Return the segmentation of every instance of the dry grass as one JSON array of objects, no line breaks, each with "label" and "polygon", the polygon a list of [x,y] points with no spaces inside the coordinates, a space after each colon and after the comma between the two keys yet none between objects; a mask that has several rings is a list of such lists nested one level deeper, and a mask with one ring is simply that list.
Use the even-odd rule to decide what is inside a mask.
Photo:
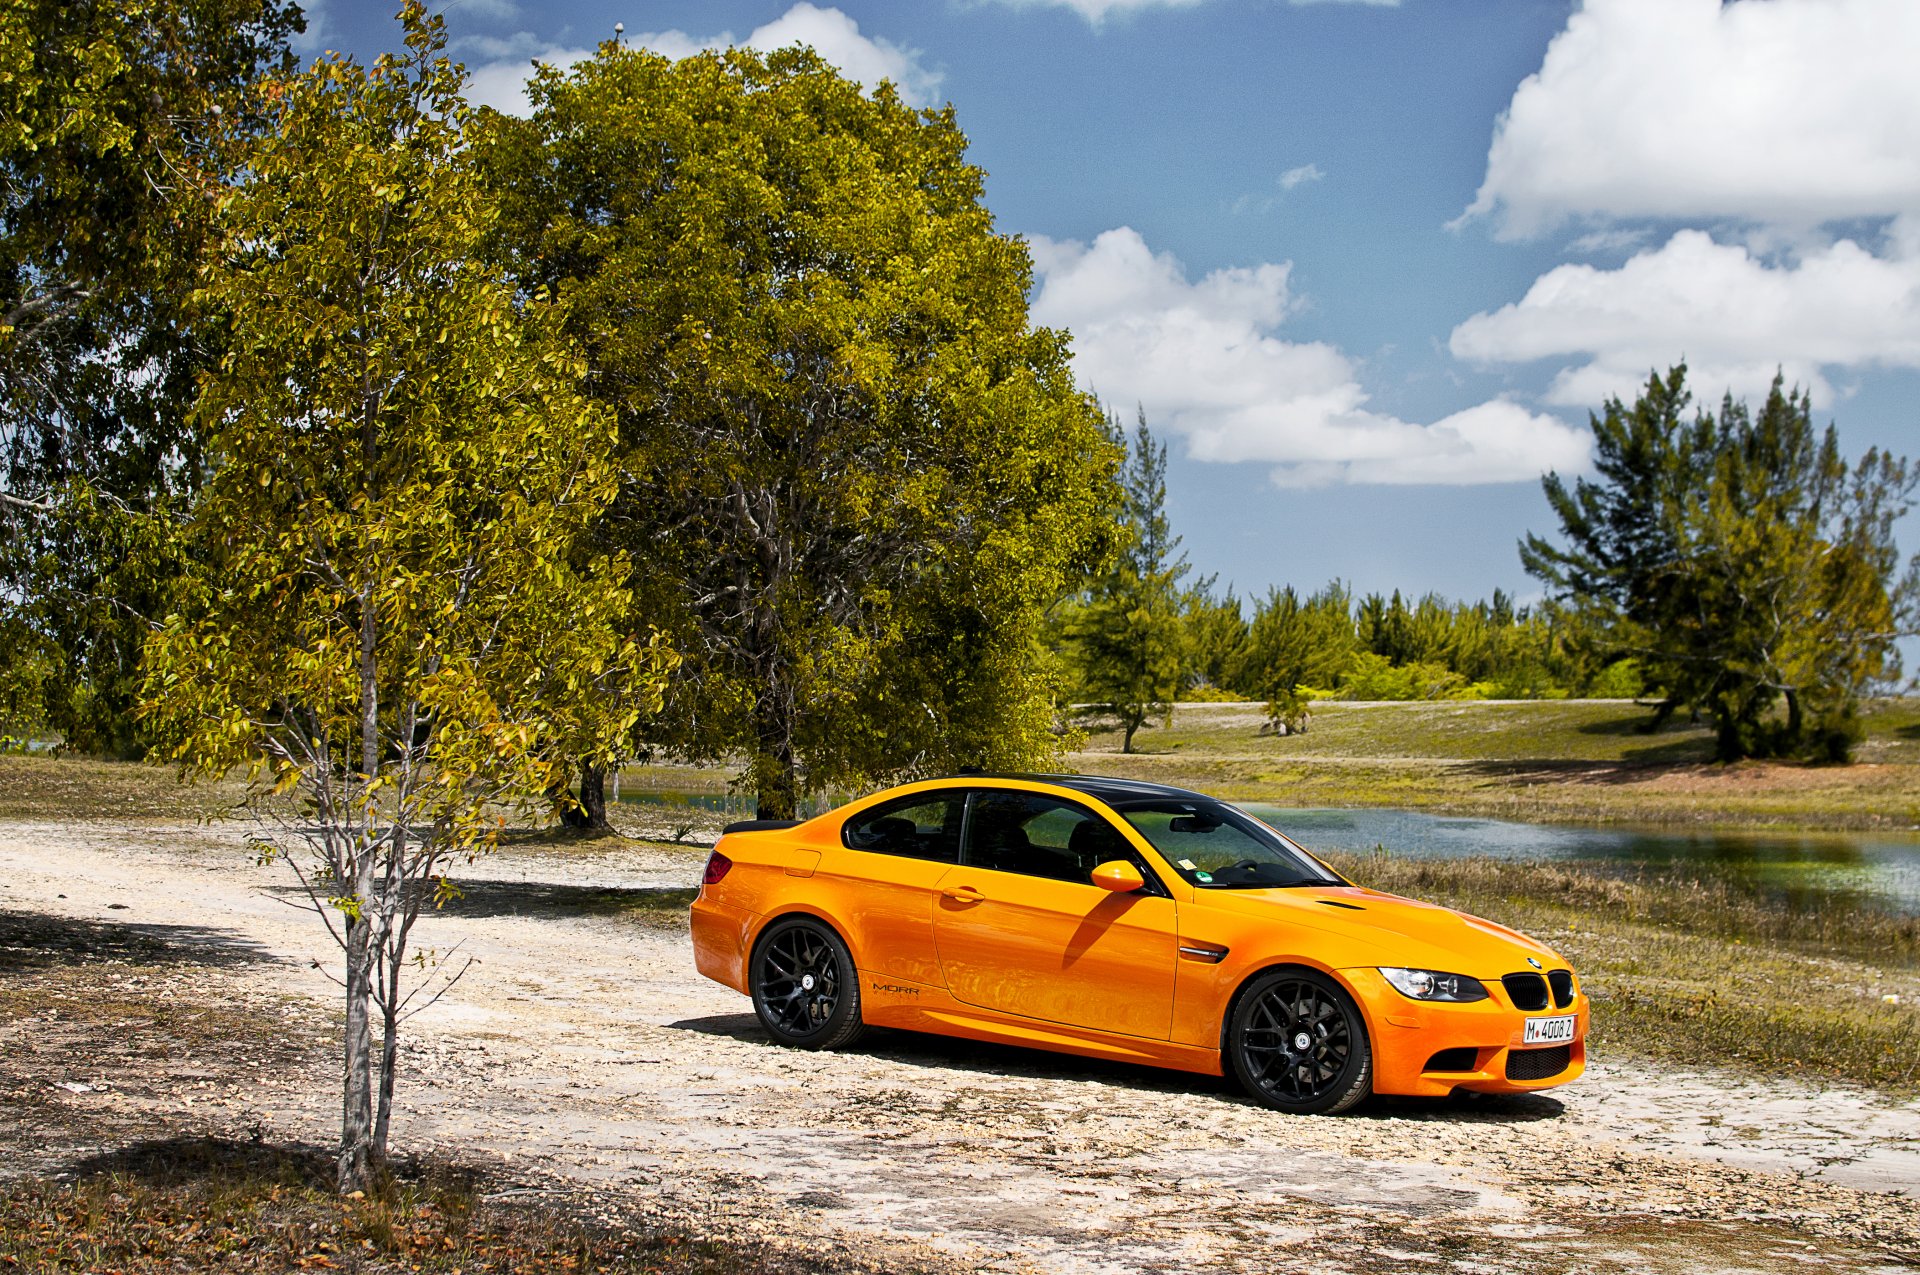
[{"label": "dry grass", "polygon": [[[0,909],[0,1195],[0,1272],[98,1273],[353,1271],[463,1273],[655,1272],[659,1275],[799,1275],[805,1272],[915,1271],[917,1267],[699,1234],[683,1223],[646,1216],[604,1191],[506,1177],[496,1170],[434,1162],[402,1165],[372,1196],[343,1200],[332,1191],[330,1158],[319,1148],[272,1143],[202,1134],[223,1096],[244,1093],[254,1103],[337,1085],[337,1017],[308,1003],[283,1000],[260,975],[271,957],[231,935],[176,926],[85,921]],[[474,899],[467,905],[618,914],[662,924],[683,923],[691,890],[615,890]]]},{"label": "dry grass", "polygon": [[1395,807],[1528,821],[1772,829],[1903,829],[1920,826],[1920,700],[1875,701],[1866,715],[1868,737],[1852,767],[1768,763],[1712,764],[1710,732],[1679,720],[1650,735],[1651,710],[1628,703],[1604,701],[1489,703],[1322,704],[1306,736],[1260,737],[1257,705],[1185,705],[1169,726],[1142,733],[1138,755],[1121,755],[1117,733],[1095,729],[1086,750],[1064,758],[1069,769],[1124,775],[1289,807]]},{"label": "dry grass", "polygon": [[127,822],[217,818],[235,809],[245,792],[239,779],[190,785],[180,783],[174,770],[159,766],[67,756],[0,754],[0,818]]},{"label": "dry grass", "polygon": [[440,1164],[404,1165],[372,1196],[343,1200],[329,1189],[330,1163],[318,1148],[270,1146],[205,1138],[178,1138],[145,1143],[85,1163],[73,1182],[16,1181],[0,1186],[0,1269],[46,1272],[123,1272],[128,1275],[181,1271],[272,1272],[327,1270],[358,1272],[518,1273],[649,1272],[664,1275],[776,1275],[856,1266],[823,1267],[754,1245],[712,1240],[618,1216],[584,1196],[560,1190],[514,1188],[511,1202],[496,1198],[501,1184],[471,1170]]}]

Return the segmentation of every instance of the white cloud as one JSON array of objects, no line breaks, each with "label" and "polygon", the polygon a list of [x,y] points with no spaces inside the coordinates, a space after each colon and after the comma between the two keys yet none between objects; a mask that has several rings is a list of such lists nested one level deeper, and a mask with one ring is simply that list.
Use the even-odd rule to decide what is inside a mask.
[{"label": "white cloud", "polygon": [[300,6],[305,25],[304,31],[290,39],[290,44],[295,53],[304,58],[312,58],[325,51],[327,41],[331,35],[329,0],[308,0]]},{"label": "white cloud", "polygon": [[1018,8],[1034,8],[1047,7],[1072,9],[1096,27],[1112,14],[1128,13],[1150,8],[1184,8],[1196,6],[1206,0],[999,0],[1004,4]]},{"label": "white cloud", "polygon": [[1551,358],[1587,360],[1560,370],[1548,393],[1549,402],[1595,407],[1610,394],[1630,399],[1650,372],[1686,358],[1695,391],[1712,398],[1729,389],[1738,397],[1762,396],[1777,367],[1825,405],[1835,398],[1828,371],[1883,366],[1920,367],[1920,219],[1898,220],[1881,255],[1845,238],[1775,264],[1744,246],[1719,243],[1702,230],[1681,230],[1660,247],[1637,254],[1615,270],[1567,263],[1540,277],[1520,301],[1468,319],[1453,331],[1449,344],[1454,356],[1484,366]]},{"label": "white cloud", "polygon": [[[1185,8],[1198,6],[1207,0],[999,0],[1003,4],[1018,8],[1037,8],[1044,7],[1067,8],[1077,12],[1091,24],[1098,26],[1111,14],[1123,14],[1151,8]],[[1373,7],[1397,7],[1402,0],[1288,0],[1294,6],[1325,4],[1356,4]]]},{"label": "white cloud", "polygon": [[1424,426],[1368,410],[1354,363],[1325,342],[1288,342],[1273,333],[1296,308],[1288,283],[1290,264],[1271,264],[1218,270],[1193,283],[1173,256],[1153,253],[1136,231],[1124,227],[1103,233],[1091,244],[1034,237],[1031,246],[1040,282],[1032,309],[1035,321],[1072,330],[1078,379],[1105,400],[1128,407],[1140,402],[1151,419],[1186,437],[1190,455],[1208,461],[1273,463],[1275,482],[1288,487],[1343,482],[1464,484],[1532,479],[1547,469],[1582,469],[1587,459],[1586,433],[1502,399],[1485,403]]},{"label": "white cloud", "polygon": [[[836,8],[822,8],[802,0],[781,16],[737,40],[730,31],[700,38],[678,30],[627,35],[627,41],[677,60],[702,51],[738,46],[765,52],[798,44],[810,45],[825,61],[871,90],[884,79],[893,82],[905,102],[920,106],[935,105],[941,74],[922,65],[922,52],[862,34],[856,21]],[[564,69],[592,55],[593,50],[540,44],[524,33],[510,41],[494,41],[492,47],[514,49],[511,55],[487,53],[485,42],[470,43],[497,59],[471,69],[470,100],[513,114],[525,114],[531,109],[525,90],[530,58]]]},{"label": "white cloud", "polygon": [[1284,171],[1277,180],[1283,190],[1290,190],[1305,183],[1322,181],[1326,175],[1315,162]]},{"label": "white cloud", "polygon": [[482,21],[495,22],[504,22],[519,16],[519,7],[515,0],[452,0],[443,11],[449,15],[458,15],[461,19],[476,18]]},{"label": "white cloud", "polygon": [[531,58],[519,57],[487,63],[470,68],[466,96],[473,105],[487,105],[511,115],[527,115],[532,107],[525,88],[531,69],[528,62],[536,60],[563,70],[591,56],[593,49],[550,46],[542,49]]},{"label": "white cloud", "polygon": [[1638,248],[1650,238],[1651,232],[1645,228],[1610,228],[1590,232],[1580,236],[1566,245],[1566,253],[1577,255],[1606,255],[1622,253]]},{"label": "white cloud", "polygon": [[892,81],[906,102],[924,106],[936,104],[941,74],[921,65],[922,53],[879,38],[862,35],[855,20],[835,8],[820,8],[802,0],[777,19],[752,31],[742,45],[764,52],[797,44],[811,45],[825,60],[870,90],[884,80]]},{"label": "white cloud", "polygon": [[1804,226],[1920,210],[1920,94],[1914,91],[1914,67],[1920,64],[1920,4],[1905,0],[1586,0],[1551,44],[1540,69],[1523,81],[1496,127],[1484,181],[1465,217],[1498,214],[1500,234],[1516,238],[1538,235],[1571,218],[1745,219]]}]

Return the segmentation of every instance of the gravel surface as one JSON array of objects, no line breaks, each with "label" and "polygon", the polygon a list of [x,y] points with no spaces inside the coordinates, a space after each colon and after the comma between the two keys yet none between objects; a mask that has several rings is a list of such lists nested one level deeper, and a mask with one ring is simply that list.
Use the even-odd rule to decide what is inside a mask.
[{"label": "gravel surface", "polygon": [[[1607,1271],[1895,1270],[1920,1265],[1920,1108],[1850,1089],[1600,1061],[1583,1080],[1541,1096],[1433,1102],[1375,1100],[1347,1118],[1289,1118],[1248,1104],[1223,1081],[895,1032],[875,1032],[846,1054],[804,1054],[771,1046],[741,997],[695,974],[681,916],[626,905],[694,884],[704,852],[592,842],[583,848],[511,847],[459,873],[468,897],[417,931],[449,970],[477,961],[446,997],[411,1023],[396,1121],[396,1148],[488,1157],[540,1181],[561,1179],[710,1227],[974,1270],[1067,1272],[1340,1270]],[[179,958],[142,985],[191,1006],[234,1005],[278,1029],[241,1047],[169,1047],[148,1023],[105,1054],[48,1030],[63,990],[48,982],[45,1013],[0,1026],[6,1158],[16,1170],[56,1170],[83,1150],[81,1129],[107,1139],[158,1119],[325,1143],[338,1116],[326,1035],[336,1013],[326,935],[278,870],[251,866],[239,827],[0,823],[0,915],[70,928],[96,956],[138,940]],[[53,977],[13,963],[5,978]]]}]

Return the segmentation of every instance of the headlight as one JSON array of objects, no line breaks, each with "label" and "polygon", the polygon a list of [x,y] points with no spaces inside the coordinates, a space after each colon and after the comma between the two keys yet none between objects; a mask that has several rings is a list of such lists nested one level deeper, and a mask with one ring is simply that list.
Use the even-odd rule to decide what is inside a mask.
[{"label": "headlight", "polygon": [[1384,968],[1379,971],[1398,991],[1412,999],[1430,1001],[1469,1002],[1487,999],[1488,993],[1483,984],[1472,977],[1424,969]]}]

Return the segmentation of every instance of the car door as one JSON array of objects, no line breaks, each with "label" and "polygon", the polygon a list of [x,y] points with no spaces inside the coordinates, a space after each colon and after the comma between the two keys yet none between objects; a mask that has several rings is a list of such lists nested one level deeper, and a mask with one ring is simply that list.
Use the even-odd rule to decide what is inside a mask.
[{"label": "car door", "polygon": [[[950,993],[962,1003],[1039,1020],[1159,1040],[1170,1037],[1177,950],[1175,902],[1110,822],[1083,806],[1059,797],[1026,791],[978,789],[968,798],[959,865],[941,876],[933,925],[941,968]],[[1134,859],[1149,883],[1140,893],[1116,894],[1090,884],[1090,869],[1112,859]]]},{"label": "car door", "polygon": [[937,988],[942,981],[932,927],[937,882],[956,864],[965,793],[956,789],[926,791],[885,802],[850,816],[842,826],[842,845],[851,853],[835,856],[841,874],[856,889],[845,916],[860,966],[869,972]]}]

